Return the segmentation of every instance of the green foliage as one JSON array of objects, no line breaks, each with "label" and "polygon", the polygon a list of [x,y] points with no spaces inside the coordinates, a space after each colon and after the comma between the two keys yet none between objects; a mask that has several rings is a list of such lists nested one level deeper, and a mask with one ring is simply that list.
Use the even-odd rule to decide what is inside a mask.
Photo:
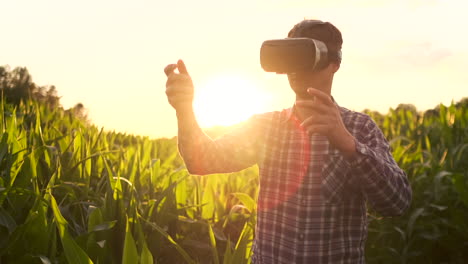
[{"label": "green foliage", "polygon": [[390,140],[395,159],[408,175],[413,191],[413,201],[410,209],[403,217],[383,219],[376,215],[370,214],[369,234],[366,251],[366,256],[369,263],[466,263],[468,256],[468,191],[468,109],[464,99],[459,103],[448,106],[440,105],[436,108],[423,113],[417,113],[414,107],[403,106],[391,111],[388,115],[375,118],[379,125]]},{"label": "green foliage", "polygon": [[0,139],[0,262],[11,263],[217,263],[228,261],[223,254],[228,251],[236,264],[241,259],[247,263],[253,232],[254,215],[252,205],[257,189],[251,183],[257,176],[256,167],[235,175],[213,175],[201,178],[189,175],[178,155],[175,138],[152,140],[148,138],[103,131],[85,123],[72,112],[52,111],[45,104],[34,101],[27,101],[17,106],[2,101],[0,119],[1,128]]}]

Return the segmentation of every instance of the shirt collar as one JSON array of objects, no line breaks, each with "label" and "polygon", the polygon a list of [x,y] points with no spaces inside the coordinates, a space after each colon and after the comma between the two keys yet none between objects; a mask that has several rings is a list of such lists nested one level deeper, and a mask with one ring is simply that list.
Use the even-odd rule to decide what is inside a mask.
[{"label": "shirt collar", "polygon": [[290,120],[293,116],[294,111],[295,107],[293,104],[293,107],[285,109],[283,111],[281,118],[281,122],[282,124],[285,123]]}]

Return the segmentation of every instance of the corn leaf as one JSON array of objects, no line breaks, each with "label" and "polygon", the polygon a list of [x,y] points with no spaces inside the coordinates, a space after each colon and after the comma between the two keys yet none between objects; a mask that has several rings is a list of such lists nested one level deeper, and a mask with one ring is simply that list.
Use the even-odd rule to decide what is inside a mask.
[{"label": "corn leaf", "polygon": [[67,222],[61,213],[56,202],[55,198],[50,193],[50,197],[51,205],[52,209],[59,233],[60,238],[62,243],[67,261],[71,264],[88,264],[93,263],[86,253],[78,245],[73,239],[70,235],[67,230]]}]

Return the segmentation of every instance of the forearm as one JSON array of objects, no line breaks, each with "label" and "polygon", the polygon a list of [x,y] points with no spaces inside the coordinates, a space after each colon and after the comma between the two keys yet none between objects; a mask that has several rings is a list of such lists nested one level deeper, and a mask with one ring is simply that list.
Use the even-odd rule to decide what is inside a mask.
[{"label": "forearm", "polygon": [[203,146],[210,142],[211,140],[207,135],[203,133],[197,121],[194,113],[192,108],[186,108],[188,109],[176,111],[178,126],[178,145],[179,151],[184,161],[189,172],[193,174],[202,174],[203,163],[203,158],[201,152],[204,148]]},{"label": "forearm", "polygon": [[195,115],[192,108],[187,108],[186,110],[182,110],[176,111],[177,120],[178,124],[178,135],[179,139],[194,138],[198,136],[199,134],[203,134],[199,125],[195,117]]}]

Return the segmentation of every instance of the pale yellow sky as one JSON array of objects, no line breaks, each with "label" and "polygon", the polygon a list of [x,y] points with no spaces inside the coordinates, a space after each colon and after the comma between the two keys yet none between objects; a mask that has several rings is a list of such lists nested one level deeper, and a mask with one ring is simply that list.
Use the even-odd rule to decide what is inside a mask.
[{"label": "pale yellow sky", "polygon": [[[89,110],[90,116],[95,124],[106,129],[156,137],[173,137],[177,130],[175,114],[166,101],[164,66],[180,58],[184,60],[194,80],[205,113],[231,114],[237,105],[245,112],[279,110],[291,106],[294,97],[285,76],[262,72],[259,62],[259,48],[264,39],[284,38],[292,26],[304,18],[316,18],[332,22],[343,32],[343,65],[336,75],[332,93],[340,105],[359,111],[366,108],[386,113],[390,107],[395,107],[400,103],[412,103],[420,110],[432,108],[439,103],[447,104],[467,96],[468,40],[466,33],[468,22],[465,12],[468,6],[464,0],[383,0],[364,1],[332,0],[327,1],[271,0],[252,0],[224,1],[218,0],[176,1],[109,0],[93,1],[34,0],[18,1],[0,1],[0,22],[2,26],[0,58],[0,65],[26,66],[38,85],[56,85],[64,108],[82,102]],[[225,105],[200,96],[221,83],[223,79],[230,82],[220,89],[219,97],[228,96]],[[238,102],[239,94],[252,97]],[[233,84],[241,84],[243,88],[235,89]]]}]

